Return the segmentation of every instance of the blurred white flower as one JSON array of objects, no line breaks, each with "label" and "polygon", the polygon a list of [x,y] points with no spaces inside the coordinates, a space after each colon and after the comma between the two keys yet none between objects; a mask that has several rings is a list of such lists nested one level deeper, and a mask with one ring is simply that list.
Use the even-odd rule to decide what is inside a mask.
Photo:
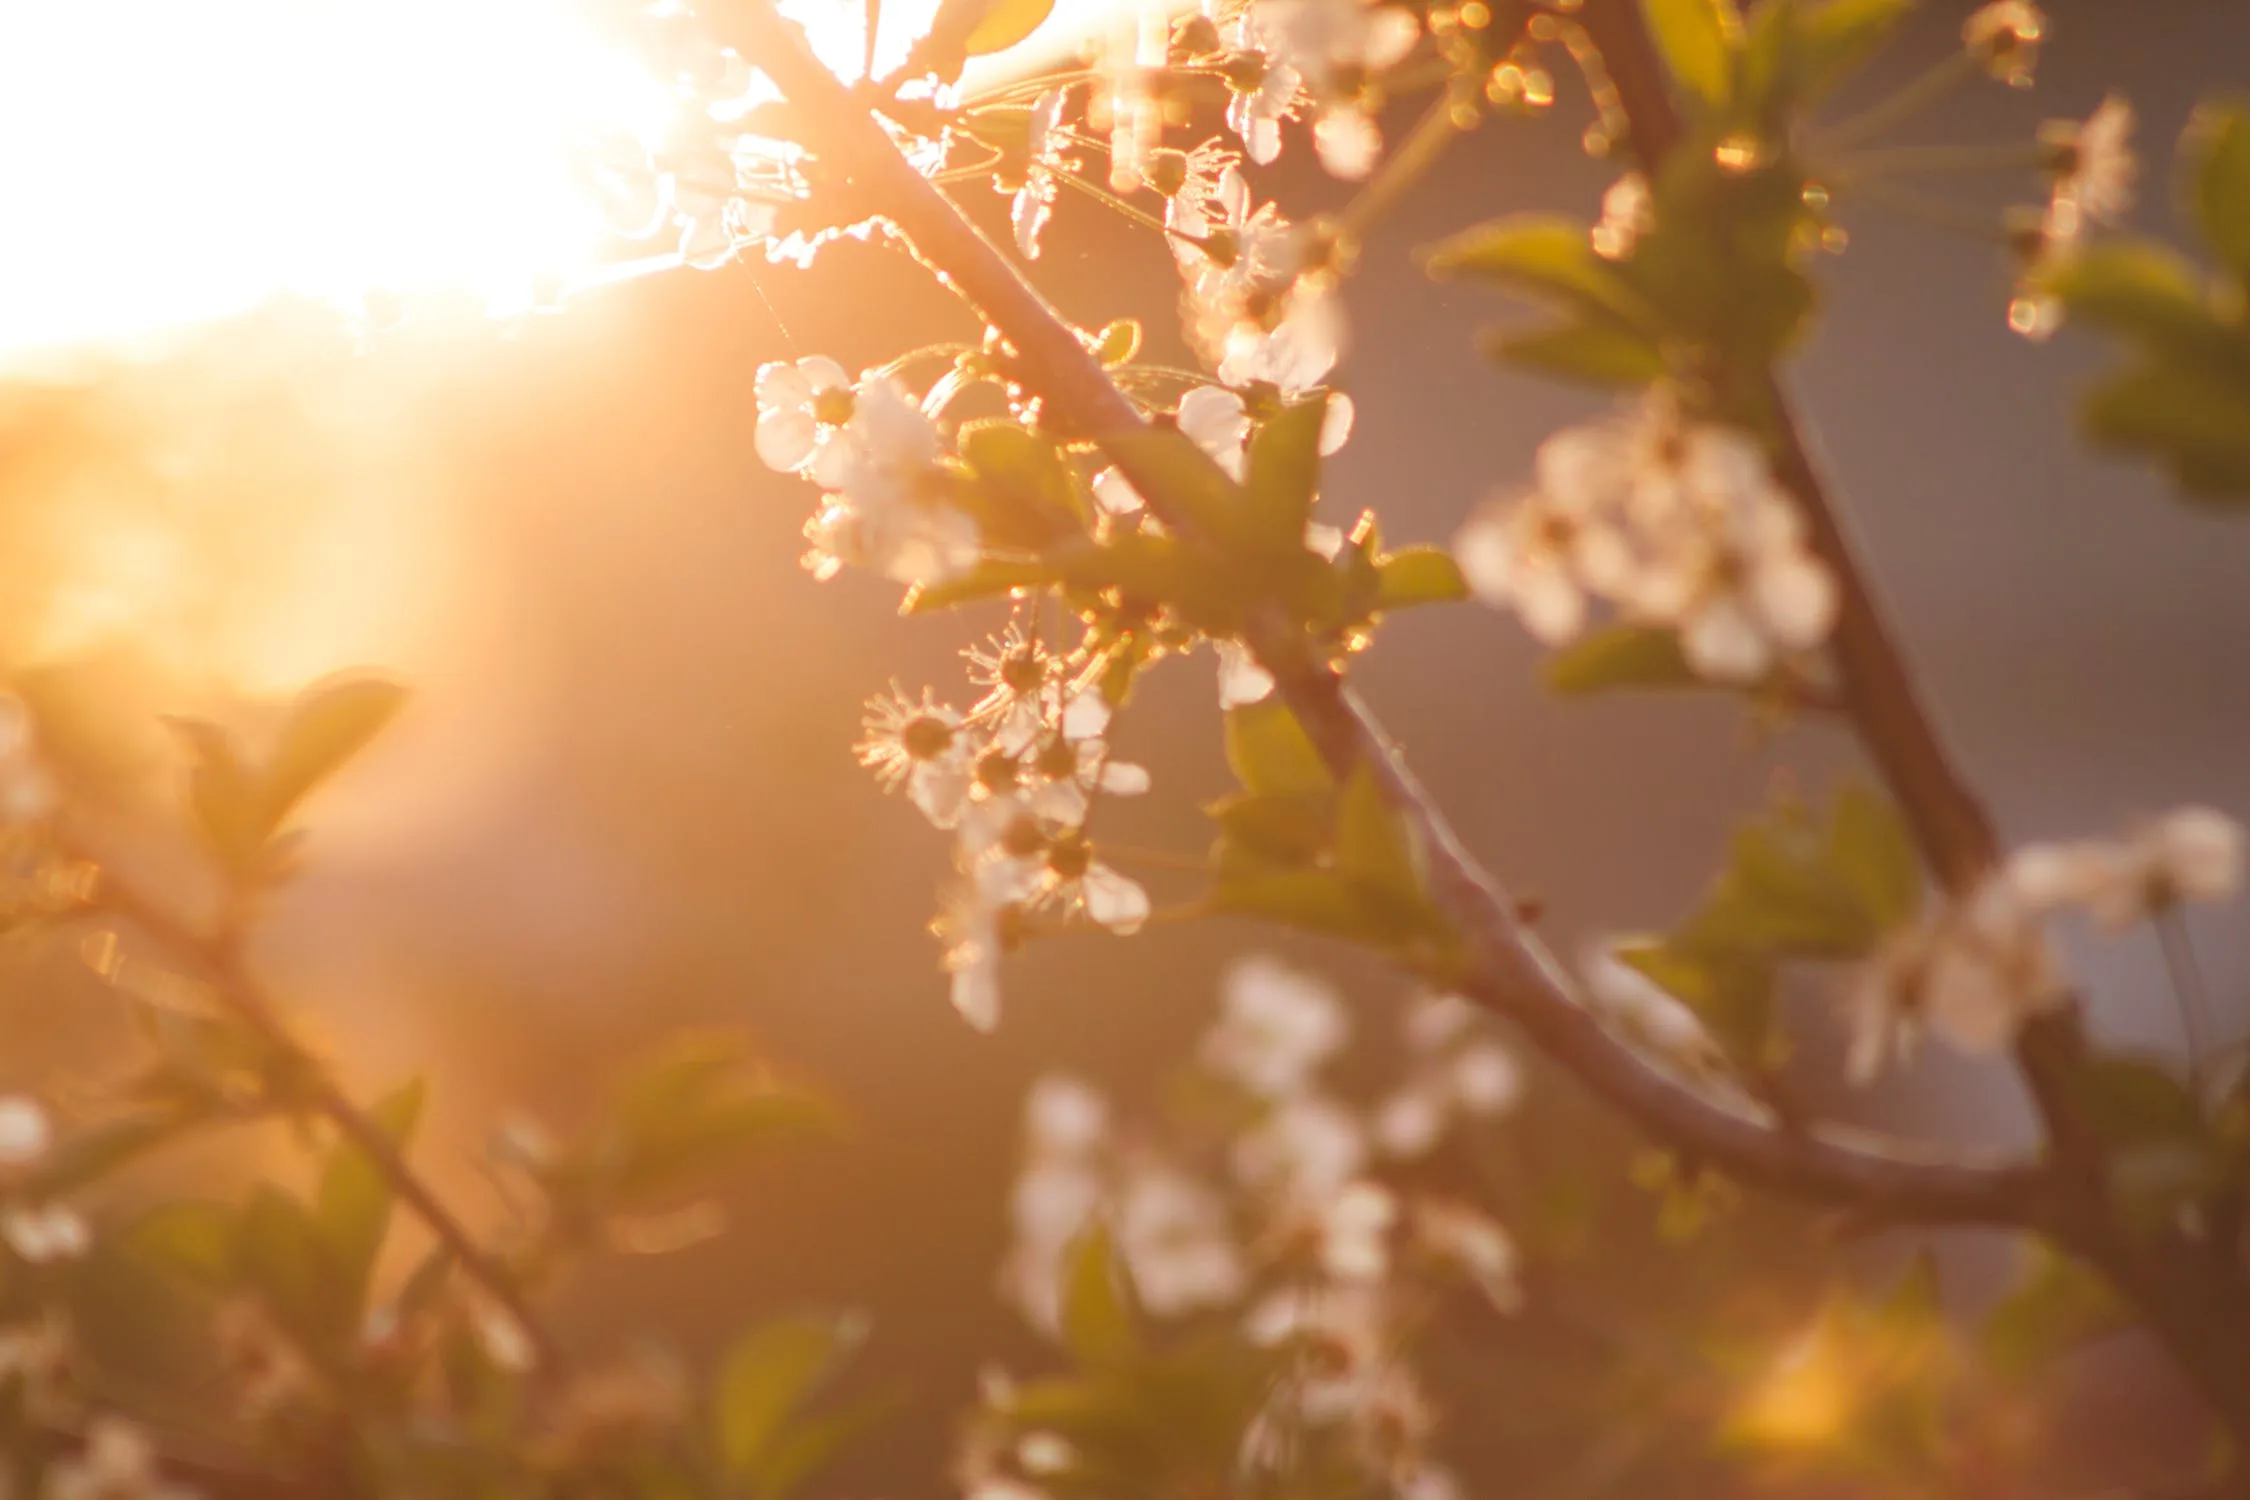
[{"label": "blurred white flower", "polygon": [[1117,1207],[1117,1244],[1143,1305],[1159,1316],[1173,1316],[1200,1308],[1223,1306],[1240,1298],[1248,1283],[1248,1271],[1234,1238],[1224,1197],[1199,1180],[1168,1166],[1148,1166],[1130,1174],[1120,1192]]},{"label": "blurred white flower", "polygon": [[96,1416],[88,1427],[81,1453],[58,1459],[46,1470],[42,1500],[191,1500],[199,1492],[163,1478],[152,1443],[138,1426],[114,1415]]},{"label": "blurred white flower", "polygon": [[1221,1019],[1203,1038],[1199,1055],[1205,1064],[1258,1097],[1269,1099],[1295,1094],[1307,1086],[1320,1065],[1340,1049],[1348,1037],[1348,1020],[1336,993],[1321,981],[1265,955],[1251,955],[1234,964],[1223,981]]},{"label": "blurred white flower", "polygon": [[1397,1196],[1380,1183],[1361,1178],[1343,1186],[1325,1205],[1319,1215],[1321,1267],[1335,1281],[1380,1281],[1390,1274],[1389,1235],[1400,1217]]},{"label": "blurred white flower", "polygon": [[1326,1201],[1361,1171],[1368,1153],[1365,1131],[1359,1119],[1347,1108],[1321,1095],[1299,1094],[1284,1098],[1267,1111],[1257,1124],[1237,1136],[1232,1149],[1232,1165],[1238,1177],[1246,1184],[1285,1199],[1314,1203]]}]

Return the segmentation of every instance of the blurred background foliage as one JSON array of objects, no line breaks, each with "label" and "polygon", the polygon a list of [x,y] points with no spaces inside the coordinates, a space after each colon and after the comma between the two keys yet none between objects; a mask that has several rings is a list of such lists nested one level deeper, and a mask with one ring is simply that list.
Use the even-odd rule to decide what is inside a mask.
[{"label": "blurred background foliage", "polygon": [[[561,1141],[617,1124],[595,1112],[622,1064],[680,1027],[742,1026],[784,1078],[833,1101],[840,1126],[718,1178],[727,1231],[650,1262],[602,1259],[563,1299],[569,1342],[621,1348],[649,1329],[708,1367],[746,1324],[785,1308],[830,1310],[767,1328],[776,1368],[815,1369],[852,1344],[849,1396],[883,1403],[880,1438],[844,1448],[835,1492],[914,1493],[935,1482],[983,1361],[1036,1369],[1046,1358],[992,1289],[1024,1087],[1056,1066],[1141,1097],[1209,1019],[1220,966],[1260,931],[1220,921],[1119,947],[1099,936],[1036,947],[1010,967],[1008,1019],[988,1040],[953,1015],[920,928],[943,857],[850,763],[861,698],[891,677],[944,679],[968,634],[895,621],[890,590],[851,577],[818,587],[796,569],[800,497],[749,452],[757,363],[817,350],[857,366],[965,323],[884,245],[839,244],[806,273],[756,266],[631,284],[501,329],[438,317],[350,332],[320,308],[282,306],[151,349],[93,356],[0,386],[0,660],[69,780],[118,810],[104,833],[152,883],[200,901],[175,816],[186,788],[171,714],[270,743],[297,688],[339,666],[368,663],[413,685],[398,722],[307,809],[303,868],[258,922],[251,954],[364,1098],[426,1073],[418,1159],[478,1222],[503,1201],[479,1163],[493,1130],[526,1119]],[[2187,1404],[2152,1352],[2118,1340],[2027,1389],[2031,1350],[2077,1331],[2073,1294],[2009,1304],[2015,1250],[1975,1234],[1931,1236],[1936,1256],[1766,1203],[1712,1203],[1691,1172],[1655,1165],[1571,1090],[1542,1079],[1475,1171],[1521,1242],[1527,1309],[1448,1325],[1438,1343],[1454,1456],[1474,1486],[1530,1495],[1929,1493],[1912,1467],[1939,1429],[1957,1489],[2034,1496],[2191,1454]],[[1802,384],[1928,686],[2012,836],[2068,835],[2190,799],[2250,815],[2242,539],[2135,464],[2097,463],[2062,438],[2075,391],[2113,358],[2077,330],[2032,347],[2007,332],[2005,259],[1861,208],[1827,273],[1827,322],[1802,358]],[[1850,755],[1816,728],[1768,742],[1725,705],[1678,696],[1556,708],[1520,632],[1488,614],[1428,610],[1394,623],[1360,677],[1475,847],[1540,904],[1560,948],[1612,929],[1664,930],[1691,910],[1732,824],[1779,784],[1826,796]],[[1439,539],[1544,436],[1601,399],[1492,370],[1463,335],[1493,299],[1418,276],[1406,253],[1460,227],[1455,202],[1593,210],[1611,174],[1577,150],[1584,101],[1568,89],[1550,117],[1489,122],[1370,244],[1349,301],[1373,338],[1343,366],[1362,432],[1326,484],[1338,516],[1378,500],[1396,540]],[[2038,95],[1967,95],[1929,121],[1932,136],[2002,134],[2126,90],[2161,143],[2250,50],[2250,13],[2226,0],[2059,4]],[[1845,1092],[1826,990],[1792,981],[1779,1002],[1806,1042],[1784,1064],[1792,1090],[1909,1133],[2022,1143],[2027,1117],[2004,1070],[1939,1057],[1871,1092]],[[24,941],[5,951],[0,1089],[110,1076],[129,1014],[74,950]],[[1201,672],[1158,673],[1119,738],[1169,792],[1121,818],[1135,842],[1199,853],[1209,836],[1195,803],[1229,786]],[[1168,341],[1174,273],[1161,249],[1065,208],[1044,260],[1064,309],[1098,323],[1125,301]],[[2088,942],[2073,951],[2105,1037],[2177,1051],[2157,953]],[[145,1169],[147,1191],[205,1171],[284,1220],[280,1188],[320,1202],[319,1177],[282,1143],[200,1142]],[[2250,935],[2225,911],[2196,930],[2215,990],[2237,1022],[2250,980]],[[1873,96],[1952,35],[1953,18],[1926,15],[1858,88]],[[1370,1019],[1401,996],[1360,959],[1322,951]],[[111,1338],[166,1330],[147,1289],[110,1299]],[[1274,181],[1283,202],[1309,209],[1330,188],[1296,159]],[[2160,166],[2138,217],[2151,234],[2180,238]],[[753,1390],[729,1452],[762,1462]],[[1930,1393],[1976,1422],[1939,1422]]]}]

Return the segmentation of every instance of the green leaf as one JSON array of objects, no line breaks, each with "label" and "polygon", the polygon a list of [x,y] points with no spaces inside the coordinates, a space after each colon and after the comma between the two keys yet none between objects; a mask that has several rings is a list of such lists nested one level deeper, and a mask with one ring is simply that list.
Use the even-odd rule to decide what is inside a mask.
[{"label": "green leaf", "polygon": [[1061,1331],[1066,1345],[1082,1364],[1095,1368],[1120,1366],[1134,1358],[1140,1350],[1138,1318],[1129,1277],[1105,1225],[1097,1220],[1089,1223],[1077,1237],[1064,1261],[1060,1308]]},{"label": "green leaf", "polygon": [[277,828],[303,798],[339,771],[385,728],[404,704],[407,692],[393,681],[354,676],[318,686],[301,696],[283,727],[273,753],[259,778],[268,829]]},{"label": "green leaf", "polygon": [[1657,340],[1638,330],[1610,322],[1584,321],[1563,323],[1527,332],[1489,331],[1480,337],[1480,348],[1494,360],[1551,376],[1607,389],[1640,389],[1666,376],[1669,367]]},{"label": "green leaf", "polygon": [[790,1420],[865,1340],[868,1321],[860,1314],[805,1313],[778,1317],[757,1324],[738,1338],[722,1360],[713,1391],[715,1436],[726,1470],[735,1476],[747,1475],[772,1453]]},{"label": "green leaf", "polygon": [[[369,1284],[390,1220],[392,1197],[390,1182],[361,1149],[349,1140],[339,1139],[332,1147],[320,1179],[315,1200],[315,1217],[341,1275],[363,1308]],[[420,1117],[427,1095],[419,1078],[379,1101],[367,1113],[396,1148],[404,1149]]]},{"label": "green leaf", "polygon": [[893,1398],[873,1397],[816,1417],[799,1419],[779,1433],[750,1471],[751,1489],[757,1500],[782,1500],[827,1465],[845,1444],[865,1434],[897,1410],[899,1403]]},{"label": "green leaf", "polygon": [[208,847],[226,868],[239,874],[253,869],[272,828],[264,794],[233,738],[217,725],[195,719],[177,718],[168,721],[186,743],[191,755],[188,788],[189,807]]},{"label": "green leaf", "polygon": [[989,538],[1009,548],[1040,548],[1082,529],[1087,504],[1069,464],[1055,441],[1007,419],[987,418],[964,424],[958,436],[958,452],[975,476],[962,497]]},{"label": "green leaf", "polygon": [[1334,791],[1336,783],[1318,751],[1290,710],[1274,696],[1263,701],[1233,709],[1225,715],[1225,752],[1228,763],[1245,790],[1260,795],[1324,794]]},{"label": "green leaf", "polygon": [[1654,334],[1662,325],[1657,313],[1616,266],[1592,251],[1589,225],[1559,214],[1512,215],[1468,230],[1441,243],[1426,255],[1425,268],[1434,277],[1461,276],[1484,281],[1594,320]]},{"label": "green leaf", "polygon": [[1726,100],[1732,73],[1731,56],[1743,28],[1730,0],[1641,0],[1652,37],[1673,79],[1714,106]]},{"label": "green leaf", "polygon": [[1390,935],[1373,923],[1356,893],[1332,870],[1225,871],[1213,890],[1213,904],[1218,910],[1269,921],[1344,940],[1386,941]]},{"label": "green leaf", "polygon": [[1106,368],[1115,368],[1128,364],[1139,352],[1143,341],[1142,328],[1138,321],[1130,318],[1120,318],[1105,324],[1098,334],[1093,351],[1098,361]]},{"label": "green leaf", "polygon": [[2021,1381],[2088,1339],[2121,1325],[2128,1315],[2101,1275],[2034,1238],[2025,1242],[2028,1264],[2022,1277],[1988,1315],[1980,1332],[1983,1354],[2003,1378]]},{"label": "green leaf", "polygon": [[280,1325],[315,1350],[333,1349],[353,1329],[358,1299],[334,1258],[318,1226],[298,1201],[269,1184],[257,1186],[242,1210],[237,1239],[237,1263],[243,1279],[260,1294]]},{"label": "green leaf", "polygon": [[1170,525],[1184,525],[1191,531],[1210,536],[1231,536],[1239,509],[1237,487],[1206,453],[1182,432],[1166,427],[1150,426],[1100,437],[1100,447]]},{"label": "green leaf", "polygon": [[2203,1114],[2186,1082],[2157,1059],[2123,1054],[2101,1054],[2090,1058],[2078,1074],[2077,1086],[2086,1116],[2109,1142],[2119,1145],[2201,1139],[2207,1134]]},{"label": "green leaf", "polygon": [[840,1123],[834,1106],[822,1097],[767,1078],[743,1034],[727,1029],[693,1031],[670,1039],[631,1072],[611,1108],[600,1161],[608,1188],[618,1203],[660,1192],[728,1157],[776,1141],[834,1132]]},{"label": "green leaf", "polygon": [[1363,896],[1407,908],[1421,905],[1424,895],[1423,871],[1411,840],[1411,833],[1387,798],[1370,763],[1363,759],[1354,769],[1341,794],[1338,807],[1334,856],[1336,868]]},{"label": "green leaf", "polygon": [[223,1203],[179,1199],[152,1208],[135,1223],[128,1238],[135,1251],[213,1291],[227,1289],[235,1278],[237,1263],[237,1211]]},{"label": "green leaf", "polygon": [[1871,58],[1913,9],[1915,0],[1830,0],[1818,5],[1788,4],[1783,0],[1769,0],[1768,9],[1794,16],[1793,60],[1795,104],[1816,103]]},{"label": "green leaf", "polygon": [[2242,283],[2250,283],[2250,107],[2238,100],[2210,101],[2200,104],[2191,121],[2187,143],[2192,164],[2194,205],[2204,234],[2219,257]]},{"label": "green leaf", "polygon": [[2221,362],[2237,359],[2250,368],[2250,348],[2216,320],[2195,268],[2168,247],[2146,240],[2102,240],[2079,251],[2037,276],[2032,288],[2057,298],[2073,318],[2121,335],[2153,350],[2171,350]]},{"label": "green leaf", "polygon": [[1856,894],[1862,909],[1880,930],[1905,926],[1918,916],[1923,898],[1923,871],[1913,836],[1893,805],[1880,794],[1860,783],[1847,783],[1836,794],[1831,813],[1828,856],[1832,865]]},{"label": "green leaf", "polygon": [[1320,471],[1319,442],[1328,400],[1325,392],[1284,406],[1260,422],[1248,445],[1245,483],[1250,533],[1263,550],[1293,554],[1305,550],[1304,530],[1311,513]]},{"label": "green leaf", "polygon": [[1459,602],[1467,597],[1467,586],[1456,561],[1448,550],[1428,544],[1402,548],[1382,556],[1376,561],[1377,585],[1375,609],[1384,611],[1430,604]]},{"label": "green leaf", "polygon": [[1548,687],[1561,696],[1572,697],[1629,688],[1702,687],[1705,681],[1687,665],[1674,631],[1658,627],[1618,624],[1599,629],[1550,656],[1542,671]]},{"label": "green leaf", "polygon": [[969,56],[980,56],[1005,50],[1027,39],[1053,12],[1056,0],[995,0],[985,8],[981,18],[968,34],[964,49]]},{"label": "green leaf", "polygon": [[2090,438],[2098,444],[2144,453],[2169,472],[2188,499],[2239,506],[2250,496],[2250,382],[2204,367],[2178,362],[2146,363],[2114,374],[2092,388],[2082,404],[2081,417]]},{"label": "green leaf", "polygon": [[1309,795],[1240,793],[1211,804],[1206,810],[1220,825],[1224,840],[1220,860],[1221,866],[1308,866],[1330,845],[1334,818],[1325,798]]}]

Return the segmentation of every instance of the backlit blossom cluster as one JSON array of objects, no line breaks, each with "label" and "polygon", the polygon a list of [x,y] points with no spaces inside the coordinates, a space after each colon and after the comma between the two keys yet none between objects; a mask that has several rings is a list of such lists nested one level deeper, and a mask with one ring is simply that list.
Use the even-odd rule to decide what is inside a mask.
[{"label": "backlit blossom cluster", "polygon": [[975,564],[981,553],[975,520],[951,504],[948,473],[940,462],[947,444],[937,424],[895,378],[874,371],[853,380],[832,358],[811,356],[791,362],[769,362],[757,371],[755,449],[767,466],[812,480],[823,492],[822,506],[807,525],[807,568],[825,579],[847,565],[866,568],[902,583],[927,584],[957,575]]},{"label": "backlit blossom cluster", "polygon": [[2132,207],[2139,164],[2130,142],[2136,116],[2123,96],[2112,93],[2083,121],[2049,121],[2038,133],[2048,152],[2052,184],[2049,199],[2042,209],[2024,211],[2016,238],[2023,279],[2008,311],[2012,328],[2029,338],[2045,338],[2060,324],[2060,303],[2038,285],[2039,279],[2063,263],[2077,250],[2091,225],[2116,226]]},{"label": "backlit blossom cluster", "polygon": [[[1116,1119],[1103,1096],[1074,1078],[1043,1078],[1026,1101],[1023,1165],[1011,1199],[1011,1246],[1001,1274],[1001,1292],[1039,1328],[1055,1333],[1071,1257],[1091,1225],[1105,1226],[1142,1305],[1155,1317],[1224,1316],[1254,1345],[1283,1355],[1285,1374],[1243,1439],[1244,1463],[1285,1470],[1295,1441],[1313,1433],[1348,1450],[1364,1472],[1403,1496],[1446,1492],[1450,1480],[1425,1451],[1432,1410],[1410,1359],[1408,1309],[1456,1286],[1505,1311],[1516,1305],[1514,1246],[1502,1227],[1476,1207],[1442,1192],[1404,1190],[1385,1170],[1427,1158],[1462,1122],[1503,1114],[1519,1096],[1517,1066],[1466,1002],[1448,996],[1418,999],[1404,1016],[1400,1065],[1371,1105],[1338,1095],[1321,1076],[1350,1040],[1350,1016],[1333,990],[1272,958],[1249,957],[1227,975],[1220,1014],[1196,1051],[1199,1077],[1235,1102],[1221,1137]],[[983,1468],[969,1487],[977,1494],[1040,1492],[1039,1475],[1017,1455]]]},{"label": "backlit blossom cluster", "polygon": [[1114,755],[1107,735],[1113,712],[1093,675],[1100,662],[1079,651],[1058,651],[1020,620],[1003,634],[967,651],[970,684],[984,692],[967,710],[895,689],[870,701],[858,756],[887,788],[902,791],[932,825],[953,837],[956,873],[937,924],[956,1008],[980,1030],[998,1020],[1000,961],[1033,921],[1082,919],[1121,934],[1135,932],[1151,913],[1146,890],[1102,859],[1086,828],[1100,797],[1140,795],[1149,786],[1146,770]]},{"label": "backlit blossom cluster", "polygon": [[1848,1069],[1856,1079],[1872,1077],[1890,1058],[1908,1055],[1921,1032],[1933,1032],[1967,1054],[1992,1053],[2008,1045],[2028,1018],[2063,1001],[2066,985],[2045,931],[2047,919],[2066,912],[2082,912],[2107,932],[2121,932],[2189,903],[2222,903],[2238,894],[2243,879],[2244,833],[2237,821],[2209,807],[2186,807],[2149,821],[2121,839],[2026,844],[1969,896],[1942,907],[1930,922],[1894,935],[1874,959],[1848,1002],[1853,1044]]},{"label": "backlit blossom cluster", "polygon": [[1596,603],[1607,604],[1621,619],[1673,630],[1689,667],[1721,682],[1757,683],[1790,657],[1816,649],[1826,641],[1839,605],[1836,582],[1809,547],[1802,519],[1752,435],[1737,428],[1689,420],[1663,399],[1653,397],[1629,414],[1562,432],[1540,445],[1531,492],[1485,506],[1461,529],[1454,551],[1471,589],[1487,603],[1513,611],[1531,633],[1552,646],[1566,643],[1585,631]]}]

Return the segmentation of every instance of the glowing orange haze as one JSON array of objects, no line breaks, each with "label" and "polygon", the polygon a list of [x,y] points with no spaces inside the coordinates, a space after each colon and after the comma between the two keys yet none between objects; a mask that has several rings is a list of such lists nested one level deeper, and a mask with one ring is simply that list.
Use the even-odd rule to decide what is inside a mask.
[{"label": "glowing orange haze", "polygon": [[[467,297],[502,311],[529,303],[536,285],[585,273],[605,256],[603,219],[571,169],[572,144],[594,131],[656,141],[674,119],[668,91],[590,25],[579,0],[77,0],[0,5],[0,359],[143,336],[226,316],[282,295],[349,305],[370,292]],[[807,0],[793,7],[833,65],[850,68],[860,48],[857,0]],[[917,30],[935,0],[885,4],[885,53]]]}]

